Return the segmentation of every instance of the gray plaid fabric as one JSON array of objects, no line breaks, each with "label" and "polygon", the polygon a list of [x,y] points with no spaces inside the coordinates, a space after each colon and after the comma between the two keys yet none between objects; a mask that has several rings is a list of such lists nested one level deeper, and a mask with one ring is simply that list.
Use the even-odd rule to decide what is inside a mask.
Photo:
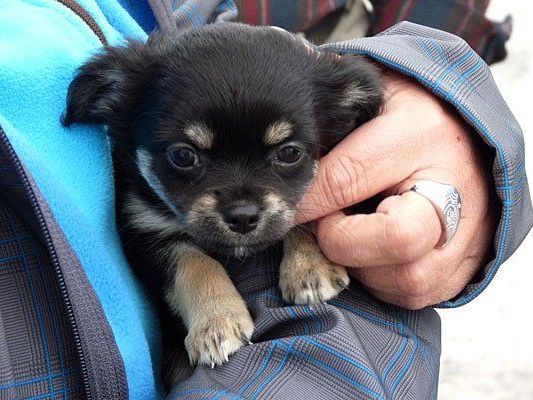
[{"label": "gray plaid fabric", "polygon": [[[66,312],[60,300],[59,289],[52,271],[48,255],[13,207],[1,197],[0,200],[0,399],[17,399],[49,395],[59,399],[70,398],[84,398],[78,356],[75,349],[71,332],[67,329]],[[0,187],[10,185],[13,189],[20,183],[11,177],[7,169],[2,169],[0,173],[2,183]]]},{"label": "gray plaid fabric", "polygon": [[79,361],[75,348],[72,334],[68,328],[65,306],[61,303],[59,289],[51,265],[50,258],[35,232],[28,227],[37,225],[25,211],[31,208],[24,196],[24,190],[16,169],[7,159],[5,153],[1,150],[0,157],[0,399],[20,399],[41,396],[53,396],[57,398],[84,398]]}]

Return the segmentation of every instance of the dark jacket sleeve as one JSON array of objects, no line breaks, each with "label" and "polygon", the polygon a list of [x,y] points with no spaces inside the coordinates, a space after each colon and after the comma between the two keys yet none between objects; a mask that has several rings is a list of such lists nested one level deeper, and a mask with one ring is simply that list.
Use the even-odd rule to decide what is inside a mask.
[{"label": "dark jacket sleeve", "polygon": [[365,55],[399,72],[414,78],[435,94],[451,104],[474,129],[488,146],[494,150],[493,174],[496,193],[501,205],[501,217],[494,240],[493,257],[480,271],[477,277],[469,283],[459,296],[442,304],[441,307],[455,307],[468,303],[486,288],[503,262],[516,250],[532,226],[533,217],[532,208],[524,162],[524,142],[522,130],[501,96],[487,65],[468,45],[463,39],[445,32],[407,22],[403,22],[374,37],[358,39],[324,46],[343,54],[360,54]]}]

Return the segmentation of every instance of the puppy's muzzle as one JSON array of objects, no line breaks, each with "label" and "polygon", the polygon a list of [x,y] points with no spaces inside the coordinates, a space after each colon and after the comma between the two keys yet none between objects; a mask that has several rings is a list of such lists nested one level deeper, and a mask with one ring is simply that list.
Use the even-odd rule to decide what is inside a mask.
[{"label": "puppy's muzzle", "polygon": [[260,218],[260,207],[255,203],[248,201],[238,201],[229,206],[223,213],[223,218],[229,229],[234,232],[242,234],[246,234],[256,229]]}]

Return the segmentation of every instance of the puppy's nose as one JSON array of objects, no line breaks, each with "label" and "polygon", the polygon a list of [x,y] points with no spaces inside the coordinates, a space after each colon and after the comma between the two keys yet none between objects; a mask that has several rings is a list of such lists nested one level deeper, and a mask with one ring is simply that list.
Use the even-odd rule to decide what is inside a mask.
[{"label": "puppy's nose", "polygon": [[253,231],[257,226],[259,219],[259,213],[260,211],[259,206],[253,203],[245,202],[247,203],[239,203],[229,208],[224,214],[224,219],[230,230],[243,234]]}]

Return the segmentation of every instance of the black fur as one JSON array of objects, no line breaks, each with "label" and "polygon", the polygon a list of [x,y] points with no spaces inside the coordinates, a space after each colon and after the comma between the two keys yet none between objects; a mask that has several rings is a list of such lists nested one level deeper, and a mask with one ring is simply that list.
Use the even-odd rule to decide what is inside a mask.
[{"label": "black fur", "polygon": [[[234,24],[225,24],[196,29],[180,35],[154,34],[146,44],[131,41],[126,47],[109,47],[81,67],[70,86],[63,124],[81,123],[106,124],[108,134],[114,141],[114,158],[116,179],[118,224],[125,250],[132,267],[160,302],[167,323],[176,324],[180,321],[165,305],[164,294],[174,272],[158,251],[172,246],[181,241],[188,241],[208,252],[232,253],[238,248],[254,252],[281,239],[293,223],[279,213],[269,216],[261,231],[239,236],[217,228],[212,216],[190,225],[186,219],[199,197],[209,192],[217,198],[217,212],[224,213],[224,208],[236,201],[246,200],[259,205],[263,213],[268,206],[263,199],[267,190],[282,198],[286,208],[293,210],[313,177],[314,162],[348,133],[379,113],[382,97],[377,72],[365,59],[311,51],[299,38],[275,29]],[[193,171],[178,172],[171,166],[165,153],[170,144],[188,141],[182,130],[191,123],[201,123],[214,133],[213,146],[207,150],[196,149],[203,165]],[[289,121],[294,133],[289,140],[300,145],[305,157],[297,166],[279,168],[272,161],[279,146],[268,146],[263,142],[266,129],[277,121]],[[159,233],[134,227],[131,213],[125,210],[128,197],[133,193],[158,214],[180,226],[179,233]],[[149,154],[152,172],[165,194],[165,198],[139,173],[137,152],[140,148]]]}]

